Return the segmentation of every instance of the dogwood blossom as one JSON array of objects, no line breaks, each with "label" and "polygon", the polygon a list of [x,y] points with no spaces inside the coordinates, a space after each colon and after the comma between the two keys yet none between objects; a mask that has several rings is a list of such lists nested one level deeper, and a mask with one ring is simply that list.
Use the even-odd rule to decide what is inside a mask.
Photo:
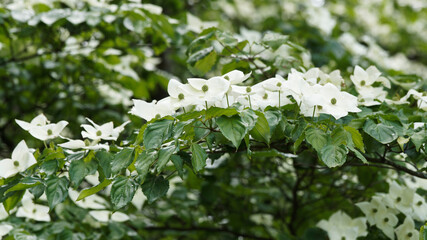
[{"label": "dogwood blossom", "polygon": [[229,81],[231,85],[234,85],[242,83],[250,77],[251,73],[245,74],[241,71],[237,70],[233,70],[221,76],[225,79]]},{"label": "dogwood blossom", "polygon": [[95,194],[89,196],[85,198],[78,201],[77,202],[78,195],[79,197],[79,192],[70,188],[68,191],[69,196],[72,201],[77,205],[82,208],[89,209],[104,209],[109,206],[108,205],[107,201],[103,198]]},{"label": "dogwood blossom", "polygon": [[81,132],[81,133],[84,138],[88,138],[97,141],[102,140],[100,139],[107,140],[117,140],[117,139],[119,135],[124,129],[124,127],[131,121],[128,121],[119,126],[115,128],[114,127],[113,122],[109,122],[102,125],[95,124],[91,119],[87,118],[86,119],[93,125],[84,124],[80,125],[86,130]]},{"label": "dogwood blossom", "polygon": [[97,141],[90,142],[86,140],[87,141],[79,140],[75,140],[64,138],[68,140],[68,142],[62,143],[57,145],[63,148],[70,149],[74,150],[79,149],[93,150],[104,149],[108,151],[110,149],[109,148],[108,144],[96,144]]},{"label": "dogwood blossom", "polygon": [[160,118],[168,115],[172,115],[175,111],[171,105],[171,103],[170,98],[166,98],[164,99],[163,99],[158,102],[154,100],[150,103],[147,102],[143,100],[133,99],[133,101],[134,105],[129,113],[133,114],[146,120],[147,121],[149,121],[155,118]]},{"label": "dogwood blossom", "polygon": [[407,216],[406,217],[403,223],[395,229],[395,231],[398,240],[418,240],[419,238],[419,233],[417,229],[415,229],[415,225],[413,219]]},{"label": "dogwood blossom", "polygon": [[367,220],[370,225],[375,225],[375,217],[379,210],[380,209],[386,209],[386,207],[385,205],[378,196],[373,196],[370,202],[362,202],[356,203],[356,207],[357,205],[362,211],[365,215]]},{"label": "dogwood blossom", "polygon": [[195,89],[193,88],[188,84],[183,84],[177,80],[173,79],[171,79],[168,84],[168,86],[167,90],[169,94],[173,107],[176,109],[183,107],[184,108],[190,105],[194,105],[198,104],[198,101],[196,97],[195,97],[197,93]]},{"label": "dogwood blossom", "polygon": [[211,78],[207,80],[199,78],[189,78],[188,81],[191,87],[197,90],[196,96],[200,101],[200,105],[202,105],[206,102],[214,102],[223,99],[230,86],[230,82],[225,79],[226,78],[216,76]]},{"label": "dogwood blossom", "polygon": [[30,198],[23,198],[22,203],[22,205],[18,210],[16,214],[17,217],[23,217],[39,221],[49,222],[51,220],[50,218],[49,211],[49,207],[42,205],[38,204],[34,204],[32,199]]},{"label": "dogwood blossom", "polygon": [[12,153],[11,159],[4,159],[0,161],[0,178],[8,178],[17,174],[17,173],[25,171],[28,168],[38,162],[37,161],[27,146],[24,140],[22,140],[15,148]]},{"label": "dogwood blossom", "polygon": [[386,198],[385,199],[390,207],[397,209],[403,213],[408,214],[410,214],[412,210],[413,201],[415,192],[415,190],[410,188],[401,186],[396,183],[394,181],[390,183],[389,193],[388,193]]},{"label": "dogwood blossom", "polygon": [[92,210],[94,211],[89,211],[89,214],[98,221],[101,222],[106,222],[110,221],[117,222],[124,222],[129,220],[129,216],[123,213],[119,212],[113,212],[106,210]]},{"label": "dogwood blossom", "polygon": [[22,128],[27,131],[36,127],[43,126],[44,126],[49,123],[49,121],[45,116],[43,113],[40,114],[31,120],[31,122],[26,122],[21,120],[15,119],[15,122]]},{"label": "dogwood blossom", "polygon": [[379,208],[377,213],[375,215],[375,223],[378,228],[383,231],[384,234],[391,239],[394,240],[394,231],[393,233],[394,228],[398,222],[398,217],[397,219],[396,215],[389,211],[385,208]]},{"label": "dogwood blossom", "polygon": [[414,195],[412,207],[413,207],[412,217],[417,220],[420,221],[425,221],[427,218],[427,204],[424,197],[420,196],[419,194],[415,193]]},{"label": "dogwood blossom", "polygon": [[2,237],[8,234],[14,227],[12,225],[5,223],[1,223],[0,226],[0,239],[2,239]]},{"label": "dogwood blossom", "polygon": [[345,213],[341,211],[338,211],[331,216],[328,221],[322,220],[316,225],[321,228],[327,232],[330,240],[354,239],[355,239],[361,236],[365,236],[368,234],[366,224],[366,218],[359,218],[353,219]]},{"label": "dogwood blossom", "polygon": [[384,77],[380,77],[381,73],[375,66],[371,66],[366,69],[366,71],[359,66],[357,64],[354,70],[354,74],[350,76],[350,78],[355,85],[357,89],[358,90],[363,88],[370,87],[376,82],[382,82],[385,87],[390,88],[390,82]]}]

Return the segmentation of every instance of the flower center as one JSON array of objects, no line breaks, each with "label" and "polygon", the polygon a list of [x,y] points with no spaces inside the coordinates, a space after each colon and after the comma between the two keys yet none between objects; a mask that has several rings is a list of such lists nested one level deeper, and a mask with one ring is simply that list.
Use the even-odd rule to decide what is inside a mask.
[{"label": "flower center", "polygon": [[155,117],[157,119],[161,118],[161,115],[160,114],[156,114]]},{"label": "flower center", "polygon": [[280,83],[279,81],[276,85],[277,87],[281,87],[282,85],[281,81]]},{"label": "flower center", "polygon": [[406,235],[410,238],[413,236],[412,232],[410,232]]},{"label": "flower center", "polygon": [[346,240],[346,237],[343,236],[341,239],[342,240]]},{"label": "flower center", "polygon": [[102,134],[102,133],[99,129],[96,133],[97,136],[101,136]]},{"label": "flower center", "polygon": [[207,85],[203,85],[202,87],[202,91],[205,92],[206,92],[210,89],[209,88]]},{"label": "flower center", "polygon": [[86,138],[84,142],[85,146],[89,146],[90,145],[90,141],[87,139]]},{"label": "flower center", "polygon": [[332,98],[330,102],[331,102],[331,104],[335,105],[337,102],[336,98]]},{"label": "flower center", "polygon": [[396,203],[398,203],[402,200],[401,197],[397,197],[396,199]]},{"label": "flower center", "polygon": [[229,76],[225,76],[223,77],[227,80],[230,80]]},{"label": "flower center", "polygon": [[364,86],[366,84],[365,80],[362,80],[360,83],[361,86]]},{"label": "flower center", "polygon": [[33,214],[37,212],[37,209],[33,209],[32,212]]},{"label": "flower center", "polygon": [[264,101],[265,100],[268,98],[268,94],[266,92],[263,97]]},{"label": "flower center", "polygon": [[383,221],[386,223],[390,220],[386,217],[386,219],[385,217]]},{"label": "flower center", "polygon": [[246,92],[249,93],[252,91],[251,87],[248,86],[246,89]]},{"label": "flower center", "polygon": [[316,105],[318,110],[322,110],[324,108],[320,105]]},{"label": "flower center", "polygon": [[178,95],[178,99],[181,100],[183,100],[185,96],[183,95],[185,94],[181,93]]},{"label": "flower center", "polygon": [[373,208],[372,211],[373,213],[377,213],[379,211],[375,208]]},{"label": "flower center", "polygon": [[417,206],[421,206],[422,205],[422,201],[418,201],[417,204]]},{"label": "flower center", "polygon": [[16,168],[17,167],[20,165],[18,161],[14,161],[13,164]]},{"label": "flower center", "polygon": [[50,128],[49,130],[48,128],[47,133],[49,136],[53,134],[53,132]]}]

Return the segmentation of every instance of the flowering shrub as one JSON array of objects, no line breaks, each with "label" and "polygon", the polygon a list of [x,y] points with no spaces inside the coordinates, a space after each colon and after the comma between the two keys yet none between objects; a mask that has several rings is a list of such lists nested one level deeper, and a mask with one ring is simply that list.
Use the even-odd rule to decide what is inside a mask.
[{"label": "flowering shrub", "polygon": [[[24,95],[10,106],[3,104],[2,109],[11,109],[11,116],[2,116],[3,142],[8,141],[7,125],[16,129],[16,145],[0,162],[0,238],[11,239],[222,239],[427,239],[426,223],[427,219],[427,153],[427,103],[424,60],[412,62],[401,54],[405,67],[395,69],[383,64],[394,62],[393,57],[381,63],[371,49],[395,44],[391,42],[374,43],[374,37],[386,35],[393,22],[371,20],[382,26],[373,32],[367,46],[358,43],[352,32],[339,32],[337,17],[352,9],[335,2],[318,8],[319,1],[280,3],[294,32],[280,31],[281,21],[272,21],[276,3],[257,3],[250,1],[213,1],[205,14],[221,10],[228,20],[203,21],[190,12],[174,18],[165,14],[160,6],[132,1],[105,2],[101,1],[16,1],[1,5],[4,37],[0,50],[8,54],[0,74],[13,84],[43,92],[42,101],[53,101],[43,114],[34,109],[21,115],[19,110],[35,91]],[[237,34],[220,28],[228,22],[247,21],[260,31],[241,28]],[[418,16],[425,16],[425,5],[398,1],[396,11],[402,7]],[[41,34],[47,31],[59,39],[29,40],[28,32]],[[44,85],[56,84],[62,96],[54,97]],[[0,90],[8,101],[8,90],[20,92],[19,88],[4,86]],[[165,90],[154,99],[149,92],[159,87]],[[368,11],[369,3],[360,3],[355,11]],[[353,18],[350,13],[346,21],[355,24],[365,20]],[[98,110],[108,111],[106,106],[116,113],[96,115]],[[314,37],[300,34],[315,27]],[[174,70],[186,63],[188,71]],[[43,71],[37,72],[38,60],[43,64]],[[63,112],[79,114],[61,118]],[[180,8],[179,1],[171,4],[170,8]],[[300,9],[300,14],[292,15],[291,9]],[[68,98],[66,107],[58,102]],[[27,81],[32,77],[43,83]],[[396,41],[405,41],[400,34]],[[418,38],[423,36],[408,30]]]}]

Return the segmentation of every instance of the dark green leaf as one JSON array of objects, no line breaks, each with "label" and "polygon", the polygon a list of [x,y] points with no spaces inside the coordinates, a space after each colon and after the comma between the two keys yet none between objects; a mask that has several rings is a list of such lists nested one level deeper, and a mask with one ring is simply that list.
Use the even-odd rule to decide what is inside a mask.
[{"label": "dark green leaf", "polygon": [[344,129],[351,134],[352,140],[356,148],[357,148],[364,153],[365,152],[363,140],[362,136],[358,130],[352,127],[348,126],[344,126]]},{"label": "dark green leaf", "polygon": [[20,202],[22,198],[25,193],[25,190],[20,190],[22,191],[16,191],[3,202],[3,205],[5,209],[9,214],[11,212],[9,211],[16,207],[19,202]]},{"label": "dark green leaf", "polygon": [[317,128],[308,128],[305,132],[305,138],[308,143],[313,146],[314,149],[318,152],[320,152],[323,147],[327,144],[327,137],[326,133],[322,130]]},{"label": "dark green leaf", "polygon": [[91,175],[95,173],[97,169],[98,165],[96,161],[92,160],[91,160],[87,162],[83,159],[79,159],[81,160],[75,160],[70,163],[69,174],[70,180],[72,185],[76,188],[79,186],[82,181],[87,175]]},{"label": "dark green leaf", "polygon": [[263,113],[259,112],[256,112],[258,118],[256,122],[255,126],[250,132],[251,136],[258,141],[261,141],[266,143],[267,144],[271,143],[270,142],[271,135],[270,134],[270,128],[267,120]]},{"label": "dark green leaf", "polygon": [[137,158],[134,165],[142,180],[143,179],[144,179],[148,172],[150,167],[156,160],[158,156],[158,152],[156,150],[152,149],[147,149],[149,150],[144,150]]},{"label": "dark green leaf", "polygon": [[160,198],[166,194],[169,188],[169,184],[168,180],[164,179],[163,176],[157,176],[149,175],[141,186],[142,191],[147,198],[149,203],[151,203]]},{"label": "dark green leaf", "polygon": [[171,161],[172,161],[174,165],[177,170],[178,174],[181,178],[182,180],[183,178],[183,160],[179,155],[175,155],[175,154],[171,156]]},{"label": "dark green leaf", "polygon": [[125,206],[132,200],[134,196],[138,186],[137,185],[133,179],[122,176],[118,176],[113,183],[111,190],[111,201],[114,206],[115,209],[119,209]]},{"label": "dark green leaf", "polygon": [[112,180],[108,179],[104,179],[104,181],[97,185],[87,189],[83,189],[80,193],[76,201],[78,201],[96,193],[100,191],[106,187],[110,184],[111,184]]},{"label": "dark green leaf", "polygon": [[163,142],[167,139],[171,137],[173,125],[174,121],[169,119],[161,119],[163,120],[156,121],[148,125],[144,132],[144,137],[143,142],[146,149],[159,148]]},{"label": "dark green leaf", "polygon": [[163,170],[164,167],[170,159],[172,155],[172,154],[176,153],[179,149],[178,147],[172,144],[172,145],[169,146],[161,149],[159,151],[157,164],[157,168],[156,168],[159,173]]},{"label": "dark green leaf", "polygon": [[113,174],[117,174],[118,173],[122,170],[126,168],[133,162],[134,158],[134,149],[132,148],[125,148],[116,154],[111,162],[111,170]]},{"label": "dark green leaf", "polygon": [[66,177],[63,177],[59,178],[55,176],[53,177],[52,177],[46,181],[46,188],[45,190],[50,210],[51,209],[52,209],[58,204],[64,201],[68,195],[68,187],[69,183]]},{"label": "dark green leaf", "polygon": [[192,152],[192,157],[191,157],[193,168],[195,172],[198,172],[203,169],[206,165],[207,155],[205,151],[201,146],[196,143],[192,143],[190,151]]},{"label": "dark green leaf", "polygon": [[241,117],[237,115],[231,117],[223,116],[219,117],[216,122],[221,132],[227,139],[231,141],[236,148],[237,149],[247,132],[247,124],[244,124]]},{"label": "dark green leaf", "polygon": [[321,149],[320,154],[321,160],[330,168],[340,166],[344,164],[346,160],[348,149],[343,145],[326,145]]},{"label": "dark green leaf", "polygon": [[393,127],[385,125],[381,123],[379,124],[375,124],[374,120],[369,120],[367,121],[366,121],[364,126],[363,129],[365,132],[378,141],[383,144],[386,144],[391,142],[395,140],[398,136],[397,132],[393,129]]}]

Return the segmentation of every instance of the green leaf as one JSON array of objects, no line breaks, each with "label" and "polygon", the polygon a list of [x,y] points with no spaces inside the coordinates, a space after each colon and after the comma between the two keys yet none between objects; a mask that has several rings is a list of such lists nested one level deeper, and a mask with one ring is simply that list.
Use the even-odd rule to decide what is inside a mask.
[{"label": "green leaf", "polygon": [[156,169],[159,174],[163,169],[164,167],[170,159],[172,155],[172,154],[176,153],[179,149],[178,147],[172,144],[172,145],[169,146],[161,149],[159,151],[157,164],[157,168]]},{"label": "green leaf", "polygon": [[21,178],[20,182],[15,185],[7,190],[5,193],[6,194],[10,192],[15,191],[23,190],[34,187],[42,183],[40,178],[30,177],[26,177],[22,179]]},{"label": "green leaf", "polygon": [[344,126],[344,129],[351,134],[352,140],[356,148],[358,148],[361,152],[365,153],[364,145],[363,141],[363,137],[362,136],[358,130],[350,126]]},{"label": "green leaf", "polygon": [[174,121],[169,119],[161,119],[163,120],[156,121],[148,125],[144,132],[144,136],[143,143],[146,149],[159,148],[164,141],[171,137],[173,125]]},{"label": "green leaf", "polygon": [[96,161],[91,160],[87,162],[82,159],[78,160],[75,160],[70,163],[69,171],[69,175],[71,183],[76,189],[87,175],[91,175],[95,173],[97,169],[98,165]]},{"label": "green leaf", "polygon": [[126,168],[133,162],[135,153],[133,148],[125,148],[116,154],[111,162],[111,170],[113,174],[116,174],[120,172],[121,170]]},{"label": "green leaf", "polygon": [[143,125],[140,129],[136,138],[134,145],[140,145],[143,141],[144,134],[145,130],[146,129],[148,124],[147,123]]},{"label": "green leaf", "polygon": [[134,165],[142,180],[143,179],[144,179],[148,172],[150,167],[156,160],[158,156],[158,152],[156,150],[152,149],[147,149],[149,150],[144,150],[137,158]]},{"label": "green leaf", "polygon": [[216,122],[221,132],[227,139],[231,141],[236,148],[237,149],[247,132],[247,126],[248,125],[243,122],[241,117],[237,115],[231,117],[223,116],[219,117]]},{"label": "green leaf", "polygon": [[46,187],[45,191],[50,209],[52,209],[58,204],[64,201],[68,195],[68,187],[69,183],[66,177],[63,177],[59,178],[55,176],[53,177],[52,177],[46,181]]},{"label": "green leaf", "polygon": [[171,156],[171,160],[173,163],[178,172],[178,174],[181,178],[182,180],[183,178],[183,173],[184,175],[183,168],[183,160],[179,155],[175,155],[175,154]]},{"label": "green leaf", "polygon": [[254,110],[248,108],[244,110],[240,113],[241,119],[243,123],[246,127],[246,130],[245,135],[254,128],[257,121],[258,116]]},{"label": "green leaf", "polygon": [[270,130],[270,126],[269,128],[268,122],[266,118],[263,113],[259,112],[255,112],[258,117],[254,128],[250,131],[250,135],[255,139],[258,141],[261,141],[266,143],[267,144],[271,143],[270,142],[271,135]]},{"label": "green leaf", "polygon": [[10,210],[11,210],[16,207],[19,202],[20,202],[22,198],[25,193],[25,190],[20,190],[22,191],[16,191],[3,202],[3,205],[6,211],[10,214]]},{"label": "green leaf", "polygon": [[83,189],[80,193],[76,201],[78,201],[87,197],[91,195],[95,194],[100,191],[106,187],[111,184],[112,180],[108,179],[104,179],[101,183],[97,185],[87,189]]},{"label": "green leaf", "polygon": [[111,190],[111,201],[114,206],[116,210],[121,208],[127,205],[133,198],[138,187],[134,180],[130,178],[122,176],[118,176],[113,183]]},{"label": "green leaf", "polygon": [[141,186],[141,189],[144,194],[147,198],[149,203],[151,203],[160,198],[166,194],[169,188],[169,184],[168,180],[164,179],[163,176],[157,176],[149,175]]},{"label": "green leaf", "polygon": [[282,119],[282,114],[280,111],[276,110],[274,111],[266,111],[264,114],[266,119],[267,119],[269,127],[270,127],[270,136],[272,136],[276,128]]},{"label": "green leaf", "polygon": [[305,132],[303,132],[298,139],[294,142],[293,147],[293,152],[296,153],[303,140],[305,139]]},{"label": "green leaf", "polygon": [[326,133],[322,130],[317,128],[307,128],[305,132],[305,138],[308,143],[313,146],[314,149],[318,152],[320,152],[322,149],[327,143],[327,137]]},{"label": "green leaf", "polygon": [[105,177],[107,178],[111,177],[111,163],[114,156],[112,153],[105,151],[97,151],[95,155],[96,159],[98,159],[99,164],[103,172]]},{"label": "green leaf", "polygon": [[424,142],[425,144],[427,140],[427,135],[425,131],[421,131],[416,133],[415,133],[410,137],[412,142],[413,142],[416,148],[417,153],[418,152]]},{"label": "green leaf", "polygon": [[203,169],[206,165],[207,155],[205,151],[201,146],[196,143],[193,143],[191,146],[190,150],[192,153],[191,161],[192,161],[193,168],[195,172],[198,172]]},{"label": "green leaf", "polygon": [[210,107],[206,112],[206,116],[205,118],[206,120],[222,116],[226,116],[228,117],[239,114],[238,113],[238,111],[236,109],[232,108],[226,108]]},{"label": "green leaf", "polygon": [[321,160],[330,168],[340,166],[344,164],[346,160],[348,149],[343,145],[326,145],[321,149],[320,154]]},{"label": "green leaf", "polygon": [[381,123],[379,124],[374,124],[376,123],[372,120],[367,120],[364,125],[363,130],[369,135],[378,141],[383,144],[386,144],[391,142],[395,140],[398,136],[397,132],[393,129],[393,127],[385,125]]},{"label": "green leaf", "polygon": [[289,37],[278,33],[272,32],[267,32],[264,36],[262,40],[265,43],[271,47],[271,48],[276,49],[287,42],[288,38]]},{"label": "green leaf", "polygon": [[349,150],[353,152],[359,160],[360,159],[363,163],[368,164],[369,164],[369,163],[365,157],[364,157],[362,153],[360,153],[357,149],[353,148],[355,147],[347,146]]}]

